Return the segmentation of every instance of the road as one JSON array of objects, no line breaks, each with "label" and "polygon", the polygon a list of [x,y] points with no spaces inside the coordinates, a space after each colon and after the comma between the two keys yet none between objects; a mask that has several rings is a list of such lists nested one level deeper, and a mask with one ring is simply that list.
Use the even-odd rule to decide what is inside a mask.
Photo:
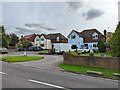
[{"label": "road", "polygon": [[[63,63],[63,55],[39,55],[35,54],[38,52],[35,52],[31,51],[33,52],[29,51],[27,52],[28,54],[28,56],[37,56],[44,57],[44,59],[40,60],[29,61],[25,62],[17,62],[13,64],[18,64],[24,66],[34,67],[37,68],[41,68],[53,70],[61,70],[61,69],[58,65],[61,63]],[[24,52],[9,52],[9,54],[4,54],[1,56],[22,56]]]},{"label": "road", "polygon": [[118,88],[118,81],[106,79],[92,77],[83,75],[77,74],[66,72],[57,71],[47,70],[40,68],[35,68],[24,66],[2,62],[2,72],[0,72],[1,75],[2,73],[2,87],[5,88],[56,88],[63,89],[80,88]]}]

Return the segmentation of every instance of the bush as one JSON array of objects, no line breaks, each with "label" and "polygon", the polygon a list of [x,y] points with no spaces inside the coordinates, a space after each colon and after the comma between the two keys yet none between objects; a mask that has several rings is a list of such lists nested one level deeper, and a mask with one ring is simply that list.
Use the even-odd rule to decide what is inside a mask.
[{"label": "bush", "polygon": [[98,42],[98,48],[99,52],[105,52],[106,44],[105,46],[105,41],[101,39],[99,39]]},{"label": "bush", "polygon": [[55,49],[51,49],[49,54],[51,54],[49,55],[55,54]]},{"label": "bush", "polygon": [[120,57],[120,23],[119,23],[114,34],[113,35],[113,36],[110,41],[111,55],[115,57]]},{"label": "bush", "polygon": [[82,54],[81,51],[76,51],[78,52],[74,51],[69,51],[71,52],[68,51],[64,52],[70,55],[78,55]]}]

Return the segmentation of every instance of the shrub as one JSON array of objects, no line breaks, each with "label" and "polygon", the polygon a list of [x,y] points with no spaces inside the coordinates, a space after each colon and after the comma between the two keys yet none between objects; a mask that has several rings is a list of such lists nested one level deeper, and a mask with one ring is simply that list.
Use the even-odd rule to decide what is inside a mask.
[{"label": "shrub", "polygon": [[101,39],[99,39],[98,42],[98,48],[99,52],[105,52],[106,44],[105,46],[105,41]]},{"label": "shrub", "polygon": [[115,57],[120,57],[120,23],[119,23],[114,34],[113,35],[113,36],[110,41],[111,55]]},{"label": "shrub", "polygon": [[68,51],[64,52],[70,55],[77,55],[81,54],[81,51],[76,51],[78,52],[74,51],[69,51],[71,52]]},{"label": "shrub", "polygon": [[49,54],[51,54],[49,55],[55,54],[55,49],[51,49]]}]

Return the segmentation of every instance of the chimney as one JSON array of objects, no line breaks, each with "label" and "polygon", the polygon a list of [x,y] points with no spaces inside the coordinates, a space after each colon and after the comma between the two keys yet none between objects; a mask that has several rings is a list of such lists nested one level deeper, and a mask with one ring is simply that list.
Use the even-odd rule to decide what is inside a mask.
[{"label": "chimney", "polygon": [[23,38],[23,35],[21,35],[21,38]]},{"label": "chimney", "polygon": [[106,29],[105,31],[104,29],[104,35],[106,38],[107,33]]}]

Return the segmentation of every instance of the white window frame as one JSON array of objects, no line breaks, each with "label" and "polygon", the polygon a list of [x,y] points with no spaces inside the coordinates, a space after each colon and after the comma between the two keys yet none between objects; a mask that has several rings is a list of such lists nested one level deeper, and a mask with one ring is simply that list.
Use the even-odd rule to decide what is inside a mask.
[{"label": "white window frame", "polygon": [[57,37],[56,41],[60,41],[60,39],[61,38]]},{"label": "white window frame", "polygon": [[92,39],[96,40],[97,38],[98,40],[98,34],[96,32],[92,34]]}]

